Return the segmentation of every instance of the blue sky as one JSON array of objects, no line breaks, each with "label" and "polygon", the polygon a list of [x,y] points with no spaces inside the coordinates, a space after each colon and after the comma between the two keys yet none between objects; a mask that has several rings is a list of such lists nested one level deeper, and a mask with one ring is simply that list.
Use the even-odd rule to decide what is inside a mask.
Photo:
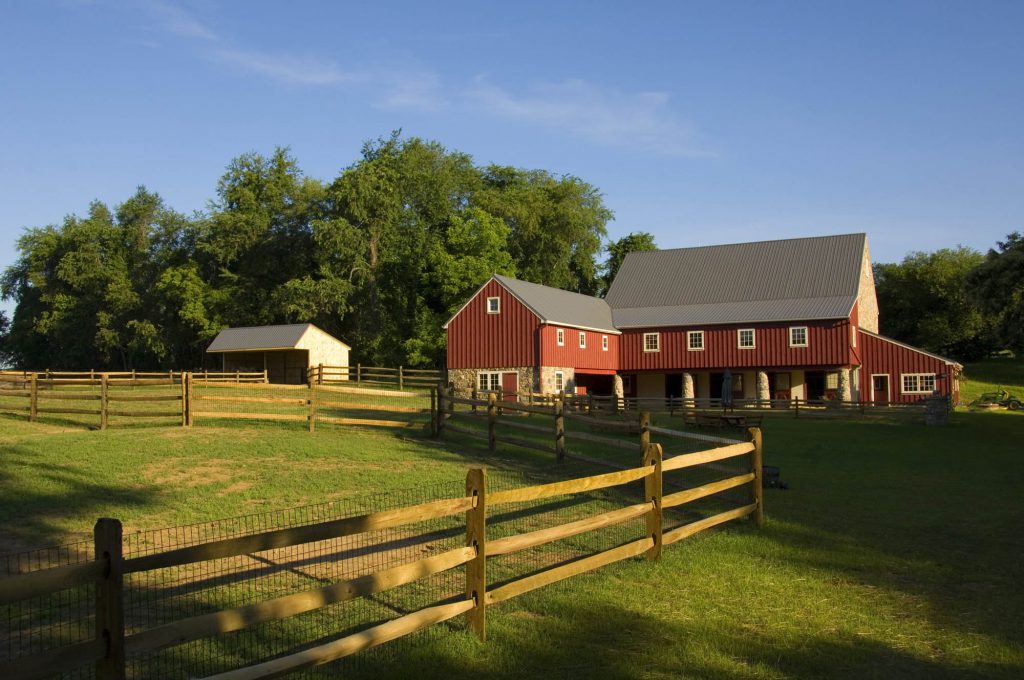
[{"label": "blue sky", "polygon": [[362,142],[399,129],[472,154],[476,160],[576,174],[599,187],[617,218],[609,227],[613,237],[637,230],[652,231],[662,248],[866,230],[876,262],[898,260],[907,252],[962,244],[984,250],[1011,230],[1024,229],[1024,2],[621,2],[408,2],[49,1],[3,3],[0,16],[0,267],[14,261],[14,241],[24,227],[59,222],[66,213],[84,213],[91,199],[119,203],[143,183],[184,213],[204,208],[227,161],[243,152],[289,145],[306,174],[328,180],[356,159]]}]

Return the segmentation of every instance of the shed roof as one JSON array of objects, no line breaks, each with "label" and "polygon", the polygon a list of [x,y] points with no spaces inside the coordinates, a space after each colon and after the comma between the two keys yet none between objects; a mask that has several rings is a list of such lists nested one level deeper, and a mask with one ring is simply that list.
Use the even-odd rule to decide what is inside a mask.
[{"label": "shed roof", "polygon": [[839,318],[848,316],[857,298],[866,236],[859,234],[792,239],[632,253],[627,255],[605,299],[611,308],[615,325],[620,328]]},{"label": "shed roof", "polygon": [[605,300],[598,298],[516,279],[500,275],[493,275],[497,281],[537,315],[543,322],[614,333],[618,333],[613,322],[611,309]]},{"label": "shed roof", "polygon": [[[224,329],[218,334],[206,351],[213,352],[246,351],[292,349],[296,347],[307,332],[312,328],[319,330],[329,337],[333,337],[310,323],[302,324],[279,325],[248,327],[240,327]],[[334,339],[341,344],[347,346],[339,340]]]}]

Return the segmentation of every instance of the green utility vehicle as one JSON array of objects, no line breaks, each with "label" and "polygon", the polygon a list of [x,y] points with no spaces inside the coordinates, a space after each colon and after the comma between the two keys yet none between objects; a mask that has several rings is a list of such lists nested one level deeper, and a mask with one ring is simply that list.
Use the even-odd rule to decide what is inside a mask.
[{"label": "green utility vehicle", "polygon": [[984,393],[977,399],[971,402],[968,406],[975,407],[1004,407],[1015,411],[1022,408],[1022,401],[1019,397],[1010,394],[1005,390],[998,390],[1000,391]]}]

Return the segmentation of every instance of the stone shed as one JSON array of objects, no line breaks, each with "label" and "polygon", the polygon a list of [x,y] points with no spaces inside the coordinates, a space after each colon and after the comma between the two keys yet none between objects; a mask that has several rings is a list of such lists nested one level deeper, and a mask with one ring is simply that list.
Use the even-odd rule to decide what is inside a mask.
[{"label": "stone shed", "polygon": [[312,366],[348,366],[351,347],[312,324],[300,324],[229,328],[221,331],[207,349],[207,354],[220,355],[220,367],[222,371],[266,372],[270,383],[299,384],[306,382],[308,368]]}]

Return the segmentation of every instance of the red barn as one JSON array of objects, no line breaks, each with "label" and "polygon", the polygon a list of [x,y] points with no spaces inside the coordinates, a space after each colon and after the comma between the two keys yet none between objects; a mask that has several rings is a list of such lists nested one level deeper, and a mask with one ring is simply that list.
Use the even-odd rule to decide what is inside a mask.
[{"label": "red barn", "polygon": [[730,373],[733,397],[750,399],[827,398],[906,403],[937,392],[957,398],[960,364],[878,335],[878,311],[866,234],[847,235],[632,253],[626,257],[604,300],[497,276],[484,285],[448,323],[448,369],[457,387],[539,389],[547,393],[561,389],[610,393],[615,387],[611,376],[619,375],[626,396],[720,398],[726,372]]}]

